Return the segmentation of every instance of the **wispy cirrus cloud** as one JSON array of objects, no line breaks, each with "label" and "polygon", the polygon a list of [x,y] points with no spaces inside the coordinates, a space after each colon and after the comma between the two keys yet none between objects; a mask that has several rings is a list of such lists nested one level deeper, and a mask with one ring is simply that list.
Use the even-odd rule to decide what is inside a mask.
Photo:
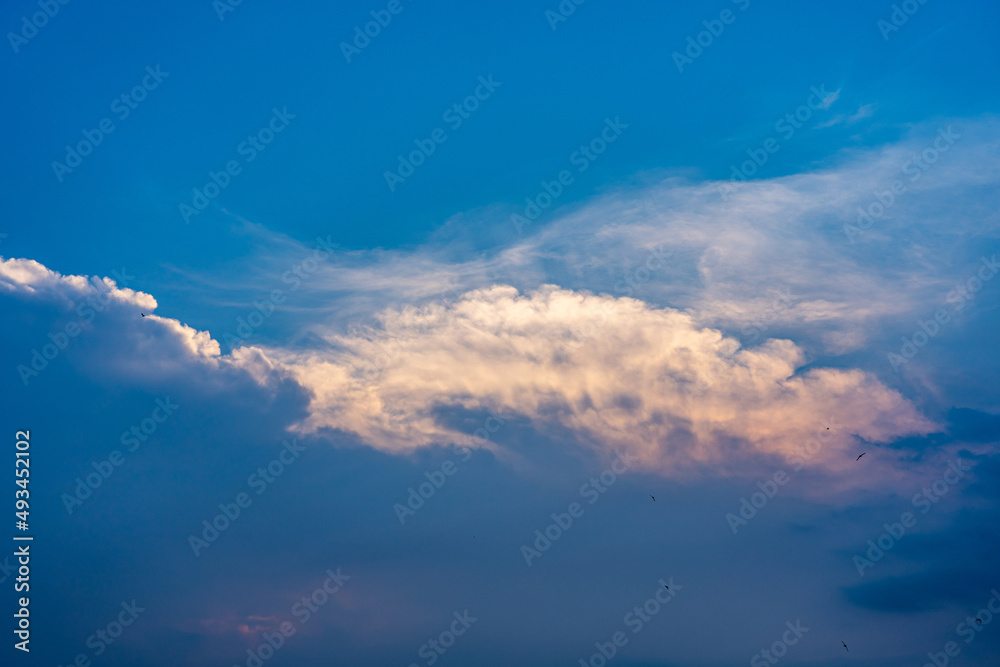
[{"label": "wispy cirrus cloud", "polygon": [[[1000,142],[994,119],[955,122],[968,139],[913,184],[862,244],[847,244],[840,229],[879,184],[893,179],[934,128],[923,126],[895,145],[844,155],[833,165],[814,172],[742,184],[722,203],[713,185],[670,176],[603,195],[561,211],[532,235],[501,242],[471,258],[459,259],[450,245],[462,242],[461,232],[410,250],[336,252],[301,287],[301,302],[283,312],[290,341],[260,341],[222,355],[216,336],[165,317],[135,318],[135,309],[156,304],[152,296],[101,283],[120,294],[114,314],[95,326],[114,328],[92,354],[108,354],[107,366],[132,377],[193,374],[209,383],[293,384],[310,397],[305,417],[293,427],[304,432],[345,431],[376,448],[397,453],[453,442],[458,435],[437,418],[439,407],[500,407],[528,419],[536,429],[569,431],[581,447],[603,451],[628,448],[649,469],[667,475],[698,469],[730,474],[746,461],[780,457],[796,449],[825,418],[838,417],[847,427],[815,463],[837,474],[854,437],[879,443],[933,432],[938,426],[871,370],[816,367],[815,359],[859,352],[898,321],[924,313],[926,300],[946,289],[972,251],[962,238],[996,237],[996,209],[985,205],[1000,178],[1000,169],[992,158]],[[7,260],[3,274],[7,291],[18,298],[49,298],[69,303],[93,282],[81,276],[62,276],[31,260]],[[247,302],[275,283],[310,247],[246,222],[243,230],[262,239],[257,252],[265,269],[240,283]],[[778,292],[796,295],[783,309],[770,309],[768,333],[755,342],[739,340],[740,327],[759,320]],[[965,191],[976,192],[978,205],[946,211],[951,226],[943,227],[937,212]],[[664,258],[629,288],[622,276],[639,276],[654,248]],[[213,290],[226,290],[225,277],[213,281]]]},{"label": "wispy cirrus cloud", "polygon": [[872,117],[878,108],[876,103],[862,104],[853,114],[838,114],[831,118],[816,125],[816,129],[822,129],[842,124],[852,125],[864,119]]}]

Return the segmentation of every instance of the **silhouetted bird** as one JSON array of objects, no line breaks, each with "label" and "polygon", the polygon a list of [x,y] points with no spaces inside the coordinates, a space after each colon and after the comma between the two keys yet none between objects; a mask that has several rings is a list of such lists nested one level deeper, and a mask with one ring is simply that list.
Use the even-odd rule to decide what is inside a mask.
[{"label": "silhouetted bird", "polygon": [[651,495],[650,497],[654,500],[655,503],[655,497]]},{"label": "silhouetted bird", "polygon": [[669,590],[669,586],[665,585],[665,588]]},{"label": "silhouetted bird", "polygon": [[849,648],[847,647],[846,643],[842,641],[842,643],[847,651],[849,652]]},{"label": "silhouetted bird", "polygon": [[865,453],[863,453],[857,457],[856,462],[858,459],[859,461],[861,457],[865,455],[866,451]]},{"label": "silhouetted bird", "polygon": [[142,313],[141,312],[142,317],[144,317],[146,316]]},{"label": "silhouetted bird", "polygon": [[981,624],[982,623],[981,619],[977,618],[976,621]]}]

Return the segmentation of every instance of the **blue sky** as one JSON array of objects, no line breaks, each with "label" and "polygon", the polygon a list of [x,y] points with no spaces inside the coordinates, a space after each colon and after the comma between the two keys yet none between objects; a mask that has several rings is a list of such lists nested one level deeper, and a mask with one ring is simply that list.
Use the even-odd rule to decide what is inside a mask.
[{"label": "blue sky", "polygon": [[[998,270],[998,7],[986,2],[867,3],[581,3],[298,3],[285,8],[203,1],[169,6],[63,4],[39,29],[24,28],[40,5],[14,1],[0,10],[6,45],[0,285],[6,432],[32,431],[33,636],[31,656],[6,647],[16,664],[70,664],[81,653],[96,664],[270,664],[596,665],[609,641],[618,665],[714,665],[781,664],[921,664],[956,641],[955,664],[992,664],[1000,653],[996,623],[968,624],[1000,588],[997,572]],[[98,655],[87,639],[132,601],[146,610]],[[914,522],[866,567],[866,551],[908,511]],[[347,59],[343,49],[374,14],[388,23]],[[241,514],[209,542],[202,523],[235,506]],[[283,628],[294,630],[266,660],[258,651]],[[567,518],[548,549],[533,546],[549,525]],[[429,154],[409,174],[398,165],[422,145]],[[657,611],[635,631],[639,608],[658,593]],[[66,156],[82,142],[98,143],[77,165]],[[443,652],[426,642],[465,627]],[[192,211],[212,181],[222,186],[202,210]],[[295,602],[313,595],[324,601],[306,616]],[[86,477],[113,470],[88,497]]]}]

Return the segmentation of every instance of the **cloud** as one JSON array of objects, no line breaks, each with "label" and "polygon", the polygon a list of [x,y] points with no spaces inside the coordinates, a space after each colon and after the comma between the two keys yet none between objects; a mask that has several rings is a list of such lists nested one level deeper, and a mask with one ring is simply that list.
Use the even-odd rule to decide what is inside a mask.
[{"label": "cloud", "polygon": [[846,119],[847,124],[852,124],[866,118],[873,116],[878,107],[878,105],[874,103],[868,103],[860,106],[857,111]]},{"label": "cloud", "polygon": [[819,105],[821,109],[828,109],[834,103],[839,99],[840,95],[842,89],[838,88],[838,89],[834,91],[829,94],[823,99]]},{"label": "cloud", "polygon": [[[103,378],[142,383],[185,380],[216,392],[251,385],[269,390],[290,385],[309,396],[308,411],[294,427],[303,433],[348,432],[375,448],[393,453],[458,442],[466,436],[441,423],[442,408],[499,408],[525,417],[540,433],[569,433],[580,446],[601,452],[628,449],[649,469],[668,476],[699,469],[736,474],[744,462],[781,457],[797,450],[828,418],[844,425],[814,461],[832,473],[843,470],[856,438],[878,443],[933,432],[938,426],[871,371],[823,368],[816,360],[851,353],[884,362],[885,349],[865,350],[874,337],[892,340],[897,326],[908,326],[969,271],[970,241],[996,237],[995,202],[1000,170],[993,159],[1000,137],[994,119],[955,122],[960,141],[906,190],[860,244],[850,244],[840,230],[879,185],[899,176],[908,159],[934,139],[937,127],[920,127],[899,143],[845,154],[827,168],[807,173],[739,184],[723,199],[717,185],[670,176],[614,191],[553,213],[548,224],[469,258],[441,240],[401,251],[338,251],[301,282],[294,307],[279,307],[270,322],[283,322],[289,336],[222,354],[215,335],[164,316],[137,317],[157,307],[153,296],[121,286],[114,280],[61,275],[32,260],[5,260],[0,267],[0,290],[24,301],[57,304],[64,321],[87,299],[105,295],[109,306],[85,327],[99,329],[77,356],[85,371]],[[246,232],[258,236],[265,271],[238,275],[243,290],[235,300],[248,304],[282,284],[281,275],[312,252],[310,247],[248,223]],[[216,275],[206,293],[224,293],[234,279]],[[954,209],[968,192],[978,205]],[[947,251],[950,262],[932,261]]]},{"label": "cloud", "polygon": [[670,476],[708,465],[718,472],[735,470],[747,457],[792,455],[830,420],[846,425],[815,460],[843,469],[844,450],[853,446],[852,434],[879,443],[936,429],[910,403],[863,371],[811,370],[798,374],[806,355],[790,340],[772,340],[751,350],[711,329],[700,328],[691,316],[675,309],[651,307],[640,300],[596,295],[546,286],[524,295],[506,285],[468,292],[455,302],[382,313],[382,327],[329,337],[326,351],[263,350],[263,354],[288,370],[311,393],[310,416],[300,428],[309,433],[325,428],[354,432],[370,446],[400,452],[435,444],[464,444],[469,437],[442,424],[434,417],[439,406],[492,407],[527,417],[541,429],[556,424],[578,435],[581,442],[607,452],[625,450],[637,457],[643,466]]},{"label": "cloud", "polygon": [[831,118],[816,125],[816,129],[822,129],[842,124],[851,125],[864,119],[873,116],[878,107],[876,103],[868,103],[860,106],[854,114],[838,114]]},{"label": "cloud", "polygon": [[151,295],[119,284],[135,279],[125,268],[114,272],[114,277],[63,275],[33,260],[16,258],[0,259],[0,294],[16,300],[6,310],[13,320],[28,323],[20,333],[20,345],[9,344],[7,350],[23,383],[30,386],[53,366],[70,363],[92,379],[114,385],[123,384],[147,388],[178,384],[209,392],[244,391],[257,395],[290,390],[285,377],[252,349],[239,349],[230,355],[222,355],[219,343],[208,331],[197,330],[175,319],[154,315],[157,300]]},{"label": "cloud", "polygon": [[99,330],[86,368],[101,375],[146,382],[197,376],[218,389],[233,383],[268,385],[290,378],[311,396],[307,416],[296,428],[308,434],[327,429],[350,432],[372,447],[398,453],[437,444],[466,444],[469,435],[451,429],[438,419],[440,407],[494,408],[527,418],[542,432],[558,426],[574,434],[580,444],[605,453],[628,450],[647,468],[669,476],[707,465],[724,474],[748,457],[791,455],[829,419],[846,424],[815,461],[831,463],[851,442],[851,433],[875,442],[929,432],[936,427],[898,394],[863,372],[814,369],[797,374],[806,357],[792,341],[773,340],[750,350],[713,329],[699,327],[692,316],[675,309],[654,307],[642,301],[546,286],[526,294],[502,284],[461,294],[457,300],[379,313],[380,325],[345,334],[326,333],[326,348],[308,350],[244,347],[224,356],[210,335],[164,317],[136,318],[138,307],[156,306],[151,295],[117,287],[113,280],[60,275],[31,260],[6,260],[0,273],[9,291],[58,304],[66,314],[75,310],[72,304],[104,294],[104,307],[91,326]]},{"label": "cloud", "polygon": [[[701,325],[737,335],[744,327],[759,329],[758,336],[742,337],[745,345],[778,335],[792,339],[818,356],[863,351],[888,330],[909,326],[926,314],[927,304],[939,302],[978,261],[982,244],[997,237],[996,211],[1000,206],[1000,167],[993,157],[1000,148],[1000,130],[994,118],[942,122],[915,128],[899,142],[860,151],[847,151],[823,169],[779,178],[731,183],[732,191],[723,199],[717,182],[697,182],[674,176],[652,178],[553,212],[519,237],[506,217],[493,210],[465,224],[464,232],[499,238],[506,229],[508,240],[476,253],[456,253],[453,246],[436,242],[410,249],[343,252],[320,269],[295,298],[310,304],[281,315],[292,335],[302,333],[317,337],[373,322],[375,313],[409,304],[422,305],[501,283],[528,293],[546,283],[601,294],[639,298],[653,306],[669,306],[688,313]],[[246,304],[281,283],[278,276],[309,250],[307,246],[292,247],[278,239],[272,245],[283,254],[267,257],[276,274],[248,284],[243,273],[229,284],[205,280],[226,290],[244,290]],[[843,228],[857,224],[858,206],[866,207],[897,178],[907,189],[861,238],[852,243]],[[912,158],[934,144],[938,129],[949,126],[960,136],[954,146],[916,179],[902,171]],[[788,292],[794,295],[787,307],[773,308],[777,295]],[[666,261],[656,262],[653,253],[670,255]],[[262,263],[254,256],[248,266]]]},{"label": "cloud", "polygon": [[[205,359],[217,358],[220,353],[219,344],[213,340],[208,332],[198,331],[173,319],[158,317],[151,313],[158,305],[152,295],[117,285],[120,280],[131,278],[125,269],[115,272],[117,278],[62,275],[33,260],[12,258],[4,260],[0,257],[0,286],[11,295],[27,297],[29,301],[43,302],[55,304],[61,312],[61,316],[84,331],[97,326],[104,332],[125,326],[134,335],[124,337],[139,350],[146,348],[152,351],[151,341],[156,340],[158,345],[174,342],[182,356]],[[158,347],[167,357],[172,352]],[[149,311],[144,318],[140,311]]]},{"label": "cloud", "polygon": [[35,260],[13,258],[5,260],[0,256],[0,288],[10,294],[37,296],[42,298],[57,296],[68,302],[80,302],[104,296],[116,302],[152,309],[156,307],[156,302],[151,295],[145,294],[124,287],[119,287],[113,278],[88,278],[83,276],[63,275],[46,267]]},{"label": "cloud", "polygon": [[841,124],[845,118],[845,114],[838,114],[825,121],[819,123],[814,127],[817,129],[823,129]]}]

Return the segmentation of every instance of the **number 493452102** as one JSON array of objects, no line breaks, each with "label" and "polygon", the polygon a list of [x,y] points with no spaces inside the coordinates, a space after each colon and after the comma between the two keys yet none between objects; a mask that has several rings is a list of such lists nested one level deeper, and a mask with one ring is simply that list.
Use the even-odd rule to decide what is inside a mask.
[{"label": "number 493452102", "polygon": [[30,475],[30,431],[16,431],[16,438],[15,483],[20,488],[16,491],[15,514],[18,520],[16,524],[17,528],[23,531],[28,529],[29,504],[28,500],[30,496],[28,486]]}]

